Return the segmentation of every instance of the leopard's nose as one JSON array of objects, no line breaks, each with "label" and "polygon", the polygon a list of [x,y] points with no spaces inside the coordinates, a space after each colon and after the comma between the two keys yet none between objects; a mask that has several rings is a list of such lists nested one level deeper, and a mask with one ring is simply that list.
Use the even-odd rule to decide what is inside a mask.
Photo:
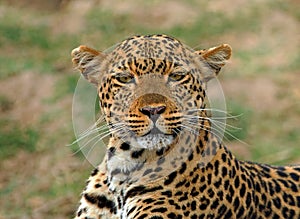
[{"label": "leopard's nose", "polygon": [[143,112],[143,114],[148,116],[149,117],[156,115],[158,115],[164,113],[166,109],[166,106],[160,105],[162,106],[154,106],[156,107],[149,106],[143,107],[139,109],[142,114]]}]

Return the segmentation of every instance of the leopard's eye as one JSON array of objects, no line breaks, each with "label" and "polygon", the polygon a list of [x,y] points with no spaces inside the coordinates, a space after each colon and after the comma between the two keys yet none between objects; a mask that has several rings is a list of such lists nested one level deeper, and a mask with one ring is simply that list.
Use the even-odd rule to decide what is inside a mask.
[{"label": "leopard's eye", "polygon": [[134,81],[134,76],[130,75],[119,75],[121,76],[117,76],[116,78],[119,82],[124,83],[130,83]]},{"label": "leopard's eye", "polygon": [[178,72],[174,73],[171,73],[169,76],[169,80],[174,81],[178,81],[182,80],[185,76],[187,74],[185,74],[181,72],[177,73]]}]

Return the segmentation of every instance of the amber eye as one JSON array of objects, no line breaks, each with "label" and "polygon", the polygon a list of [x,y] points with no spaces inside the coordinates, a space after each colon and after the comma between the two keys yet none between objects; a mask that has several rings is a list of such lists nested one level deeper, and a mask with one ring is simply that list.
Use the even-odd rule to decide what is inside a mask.
[{"label": "amber eye", "polygon": [[131,75],[123,75],[121,76],[117,76],[116,78],[119,82],[124,83],[130,83],[134,81],[134,77]]},{"label": "amber eye", "polygon": [[171,73],[169,76],[169,80],[174,81],[178,81],[182,80],[185,76],[185,74],[180,72],[181,73]]}]

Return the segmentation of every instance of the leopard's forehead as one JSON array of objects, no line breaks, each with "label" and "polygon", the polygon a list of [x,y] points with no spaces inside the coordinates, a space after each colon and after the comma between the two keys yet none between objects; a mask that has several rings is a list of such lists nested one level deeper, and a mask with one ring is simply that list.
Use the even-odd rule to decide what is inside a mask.
[{"label": "leopard's forehead", "polygon": [[187,66],[194,57],[194,52],[193,50],[176,39],[166,35],[145,35],[143,36],[134,36],[123,41],[116,46],[111,53],[111,57],[114,63],[121,62],[126,62],[127,60],[138,59],[145,59],[164,60],[182,65],[186,64]]}]

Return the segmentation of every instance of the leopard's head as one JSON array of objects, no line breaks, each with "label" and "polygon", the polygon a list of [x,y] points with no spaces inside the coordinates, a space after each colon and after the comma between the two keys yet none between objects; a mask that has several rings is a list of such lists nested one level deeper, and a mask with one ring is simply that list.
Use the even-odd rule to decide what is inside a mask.
[{"label": "leopard's head", "polygon": [[199,109],[205,109],[206,87],[206,82],[217,75],[222,67],[231,56],[231,47],[225,44],[205,50],[195,51],[175,39],[165,35],[148,35],[132,37],[120,43],[108,52],[101,52],[85,46],[80,46],[72,51],[73,63],[87,80],[96,85],[100,100],[100,105],[112,135],[137,148],[144,148],[148,149],[164,147],[174,142],[184,128],[192,129],[192,123],[188,118],[192,117],[199,118]]}]

